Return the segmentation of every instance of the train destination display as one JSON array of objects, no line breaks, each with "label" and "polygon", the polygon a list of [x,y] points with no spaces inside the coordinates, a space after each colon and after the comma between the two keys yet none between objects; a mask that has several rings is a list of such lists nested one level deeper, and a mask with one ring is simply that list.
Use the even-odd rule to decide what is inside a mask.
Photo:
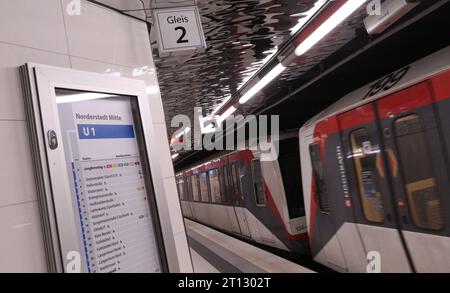
[{"label": "train destination display", "polygon": [[113,96],[107,97],[93,93],[78,93],[61,90],[57,99],[68,173],[71,178],[72,201],[75,212],[78,217],[80,246],[84,248],[82,252],[85,271],[94,273],[107,272],[161,272],[161,267],[148,198],[149,194],[145,182],[132,108],[132,97]]}]

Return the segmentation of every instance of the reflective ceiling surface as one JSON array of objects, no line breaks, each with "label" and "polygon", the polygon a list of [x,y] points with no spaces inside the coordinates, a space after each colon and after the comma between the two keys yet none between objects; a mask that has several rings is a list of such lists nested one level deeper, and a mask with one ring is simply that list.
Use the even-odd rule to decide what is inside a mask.
[{"label": "reflective ceiling surface", "polygon": [[[202,23],[206,38],[207,48],[205,52],[191,55],[159,58],[153,26],[151,32],[152,50],[153,50],[169,134],[173,133],[176,129],[170,127],[171,120],[175,115],[183,114],[193,118],[194,107],[202,107],[204,116],[210,114],[224,102],[236,95],[242,85],[265,65],[272,68],[270,60],[271,56],[292,40],[295,31],[301,34],[310,21],[315,21],[316,17],[336,2],[332,0],[197,0],[202,19]],[[362,20],[368,15],[364,5],[341,24],[292,65],[287,68],[282,74],[248,102],[239,106],[237,113],[241,114],[260,113],[268,106],[274,105],[288,97],[324,71],[361,48],[364,44],[371,43],[374,39],[366,33]],[[122,12],[152,23],[150,0],[99,0],[94,1],[114,8]],[[436,3],[446,1],[423,1],[414,11],[419,12]],[[298,112],[302,109],[291,109]]]},{"label": "reflective ceiling surface", "polygon": [[[202,107],[204,115],[209,114],[238,91],[241,86],[276,52],[279,47],[290,39],[294,31],[300,28],[310,19],[329,1],[326,0],[198,0],[198,5],[206,38],[207,46],[206,52],[187,56],[169,57],[160,58],[157,51],[157,46],[153,33],[151,37],[153,50],[169,132],[174,132],[170,128],[170,122],[172,117],[179,114],[184,114],[193,117],[193,107]],[[100,2],[129,14],[151,22],[150,0],[100,0]]]}]

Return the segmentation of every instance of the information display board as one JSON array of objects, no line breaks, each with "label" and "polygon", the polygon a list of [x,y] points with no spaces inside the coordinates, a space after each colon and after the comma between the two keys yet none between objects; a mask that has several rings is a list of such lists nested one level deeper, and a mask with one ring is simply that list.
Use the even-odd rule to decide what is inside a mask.
[{"label": "information display board", "polygon": [[149,174],[143,168],[139,146],[142,135],[138,133],[137,104],[135,97],[119,96],[109,96],[104,94],[81,92],[64,89],[56,89],[56,99],[58,108],[68,174],[70,174],[73,206],[75,213],[78,217],[79,231],[79,239],[84,255],[84,262],[87,272],[160,272],[161,268],[154,227],[149,204],[149,194],[144,177]]},{"label": "information display board", "polygon": [[29,63],[20,68],[34,172],[37,197],[48,272],[87,273],[128,273],[189,272],[193,271],[180,205],[170,205],[177,200],[175,180],[168,178],[159,162],[171,162],[168,144],[160,144],[166,138],[165,134],[156,130],[159,126],[151,114],[164,109],[155,109],[146,93],[147,85],[144,81],[45,65]]}]

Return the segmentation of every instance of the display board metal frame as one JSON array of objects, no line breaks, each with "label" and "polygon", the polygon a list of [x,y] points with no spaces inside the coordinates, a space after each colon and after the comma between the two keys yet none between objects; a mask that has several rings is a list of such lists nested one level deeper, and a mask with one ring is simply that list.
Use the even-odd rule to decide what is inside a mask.
[{"label": "display board metal frame", "polygon": [[78,236],[79,232],[71,196],[69,177],[65,164],[64,146],[61,142],[57,148],[52,148],[50,142],[49,131],[53,131],[60,141],[62,137],[61,128],[59,123],[60,119],[56,102],[56,89],[61,88],[81,91],[133,97],[137,99],[139,111],[140,127],[144,140],[140,149],[146,154],[141,159],[141,163],[146,166],[152,175],[145,179],[149,200],[150,213],[152,218],[160,263],[162,272],[177,271],[176,266],[178,262],[176,252],[166,251],[176,246],[174,237],[168,237],[169,233],[163,233],[160,228],[170,226],[168,216],[158,210],[157,201],[155,194],[154,184],[164,185],[158,178],[163,177],[154,176],[150,166],[150,159],[158,159],[158,154],[151,153],[150,143],[155,136],[145,82],[140,80],[113,77],[100,74],[29,63],[20,68],[24,94],[25,106],[27,114],[31,149],[34,166],[45,248],[49,272],[64,272],[71,271],[72,259],[71,252],[81,252],[82,248]]}]

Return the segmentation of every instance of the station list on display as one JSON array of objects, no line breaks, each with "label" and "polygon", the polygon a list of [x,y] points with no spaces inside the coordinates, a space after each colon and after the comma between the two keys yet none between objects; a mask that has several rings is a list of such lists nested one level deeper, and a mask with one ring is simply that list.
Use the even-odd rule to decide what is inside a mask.
[{"label": "station list on display", "polygon": [[80,233],[80,243],[84,250],[86,270],[93,273],[110,272],[160,272],[160,263],[147,192],[144,177],[130,104],[130,98],[119,97],[59,105],[60,116],[64,115],[61,121],[62,130],[67,134],[65,148],[68,169],[73,179],[73,201],[75,212],[79,215]]}]

